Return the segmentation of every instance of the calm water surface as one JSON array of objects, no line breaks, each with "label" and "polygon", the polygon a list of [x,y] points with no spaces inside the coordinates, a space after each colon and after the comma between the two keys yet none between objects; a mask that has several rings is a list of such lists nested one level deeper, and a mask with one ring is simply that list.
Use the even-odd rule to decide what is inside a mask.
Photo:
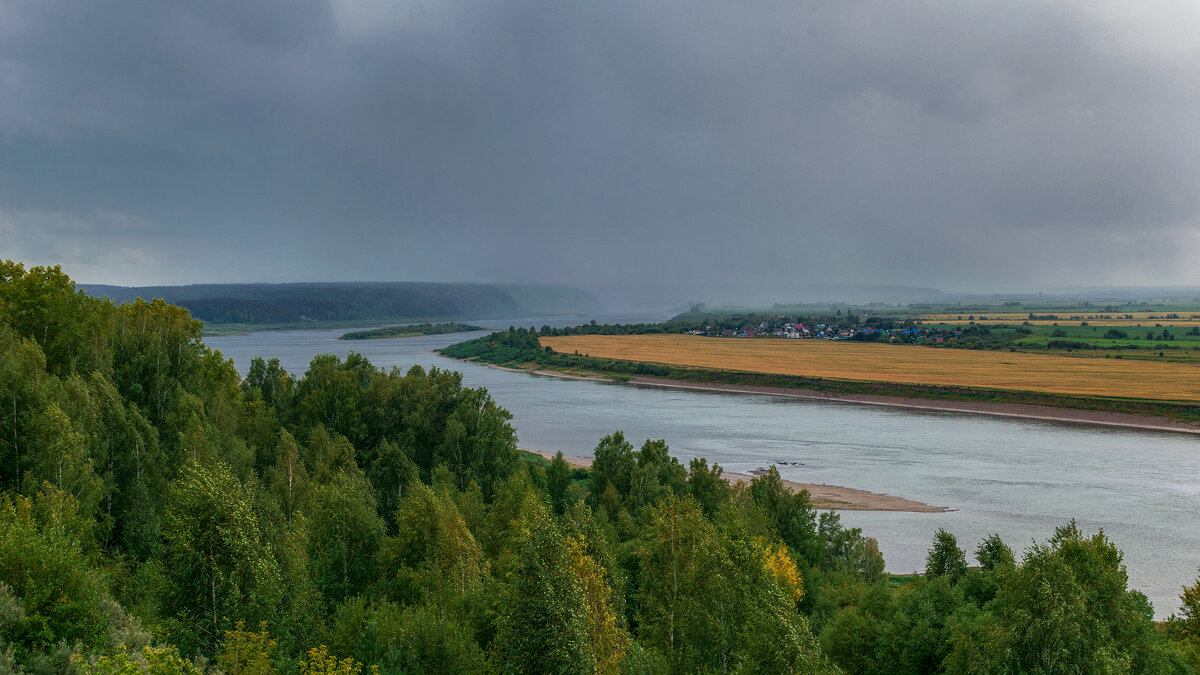
[{"label": "calm water surface", "polygon": [[[1178,610],[1180,587],[1195,580],[1200,559],[1200,439],[1182,434],[1132,431],[961,414],[926,412],[766,396],[686,391],[572,380],[511,372],[446,359],[433,353],[434,349],[478,335],[473,333],[385,340],[337,341],[342,329],[270,332],[206,338],[206,343],[230,357],[244,374],[253,356],[275,356],[290,373],[301,375],[315,354],[359,351],[379,367],[419,365],[461,370],[467,386],[483,386],[511,413],[522,446],[588,456],[601,437],[619,428],[636,443],[646,438],[665,438],[679,459],[704,456],[731,470],[745,471],[778,462],[782,476],[798,481],[842,485],[901,496],[956,509],[938,514],[843,512],[842,520],[878,540],[892,572],[923,569],[925,553],[937,528],[946,527],[970,553],[986,534],[999,533],[1017,552],[1052,535],[1055,528],[1073,518],[1085,532],[1102,529],[1125,553],[1132,587],[1148,594],[1160,618]],[[575,324],[579,321],[521,320],[518,325]],[[507,328],[509,321],[472,321],[478,325]],[[659,317],[621,317],[625,320],[653,320]]]}]

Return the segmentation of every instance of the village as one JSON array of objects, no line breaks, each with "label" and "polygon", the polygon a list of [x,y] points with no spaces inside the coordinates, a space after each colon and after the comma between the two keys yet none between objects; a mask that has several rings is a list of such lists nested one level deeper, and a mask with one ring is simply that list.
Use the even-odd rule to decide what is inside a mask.
[{"label": "village", "polygon": [[872,326],[848,327],[821,323],[808,326],[800,322],[787,322],[772,326],[764,322],[754,326],[743,326],[736,329],[721,329],[708,325],[703,329],[689,330],[687,334],[714,337],[738,338],[824,339],[829,340],[883,341],[912,344],[936,344],[956,341],[964,334],[962,329],[928,329],[915,326],[903,327],[876,327]]}]

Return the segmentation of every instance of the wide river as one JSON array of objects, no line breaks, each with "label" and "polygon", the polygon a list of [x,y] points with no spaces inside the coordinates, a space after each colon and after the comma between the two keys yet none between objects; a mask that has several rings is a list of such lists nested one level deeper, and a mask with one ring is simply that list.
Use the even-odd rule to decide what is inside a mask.
[{"label": "wide river", "polygon": [[[935,530],[941,526],[955,535],[969,556],[982,537],[997,532],[1018,554],[1035,541],[1043,542],[1072,517],[1086,533],[1101,530],[1124,551],[1131,585],[1149,597],[1159,618],[1178,611],[1181,586],[1195,581],[1200,560],[1200,438],[1177,433],[1136,431],[955,413],[923,412],[849,403],[810,401],[771,396],[688,391],[564,379],[496,369],[442,358],[432,350],[477,335],[473,333],[384,340],[338,341],[341,329],[269,332],[206,338],[205,343],[231,357],[243,374],[254,356],[278,357],[287,370],[299,377],[315,354],[360,352],[378,366],[405,368],[416,364],[462,371],[466,385],[485,387],[501,405],[511,411],[521,446],[589,457],[601,437],[620,428],[632,441],[665,438],[680,461],[702,455],[730,470],[745,471],[776,463],[783,477],[801,482],[834,484],[895,495],[955,509],[944,513],[842,512],[842,520],[878,540],[891,572],[921,570]],[[536,318],[519,321],[520,325],[562,324]],[[474,321],[478,325],[507,328],[509,321]]]}]

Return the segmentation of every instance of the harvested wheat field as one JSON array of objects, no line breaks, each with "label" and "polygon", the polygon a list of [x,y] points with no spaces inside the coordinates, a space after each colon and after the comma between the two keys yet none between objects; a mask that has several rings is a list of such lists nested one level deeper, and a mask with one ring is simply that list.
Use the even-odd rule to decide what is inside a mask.
[{"label": "harvested wheat field", "polygon": [[598,357],[727,370],[851,380],[974,387],[1061,394],[1177,401],[1200,401],[1200,366],[1127,359],[1090,358],[1006,352],[947,349],[908,345],[802,340],[717,338],[683,335],[635,335],[629,336],[581,335],[541,338],[542,344],[564,353],[577,352]]}]

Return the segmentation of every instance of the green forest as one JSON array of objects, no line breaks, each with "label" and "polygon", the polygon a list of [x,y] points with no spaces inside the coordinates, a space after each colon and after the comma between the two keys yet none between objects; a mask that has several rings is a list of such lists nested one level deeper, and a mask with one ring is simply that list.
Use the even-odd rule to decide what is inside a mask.
[{"label": "green forest", "polygon": [[286,373],[274,358],[256,358],[244,380],[231,361],[203,344],[200,321],[163,300],[117,302],[88,296],[58,269],[1,261],[0,277],[0,672],[105,674],[440,673],[1188,673],[1200,670],[1200,579],[1183,589],[1177,614],[1159,623],[1145,595],[1129,588],[1121,551],[1104,536],[1065,522],[1051,539],[1016,551],[997,537],[963,543],[944,530],[933,535],[923,575],[890,576],[875,541],[787,489],[774,468],[749,483],[730,484],[703,458],[680,463],[663,439],[637,443],[617,431],[597,441],[591,467],[572,470],[560,454],[549,462],[518,449],[510,414],[483,389],[466,388],[459,373],[437,369],[381,370],[357,354],[316,356],[304,374]]},{"label": "green forest", "polygon": [[576,313],[596,310],[599,303],[588,293],[570,287],[507,284],[390,282],[354,283],[228,284],[199,284],[184,286],[131,287],[92,285],[83,289],[95,296],[108,298],[115,302],[131,302],[137,299],[160,298],[189,310],[193,316],[211,325],[231,324],[261,329],[265,325],[311,325],[315,322],[359,323],[368,322],[507,317]]}]

